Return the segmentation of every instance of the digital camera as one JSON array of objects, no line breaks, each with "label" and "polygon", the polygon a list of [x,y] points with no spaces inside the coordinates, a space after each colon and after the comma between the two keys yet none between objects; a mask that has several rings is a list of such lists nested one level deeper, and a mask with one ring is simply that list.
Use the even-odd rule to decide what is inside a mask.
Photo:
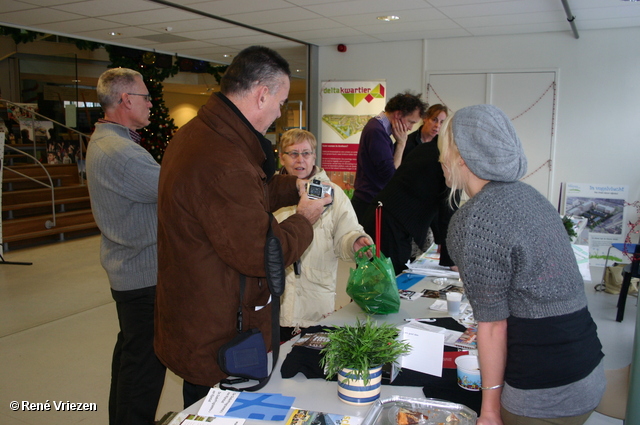
[{"label": "digital camera", "polygon": [[310,199],[320,199],[324,198],[325,194],[330,194],[333,200],[333,188],[328,185],[322,184],[320,180],[314,179],[307,183],[307,194]]}]

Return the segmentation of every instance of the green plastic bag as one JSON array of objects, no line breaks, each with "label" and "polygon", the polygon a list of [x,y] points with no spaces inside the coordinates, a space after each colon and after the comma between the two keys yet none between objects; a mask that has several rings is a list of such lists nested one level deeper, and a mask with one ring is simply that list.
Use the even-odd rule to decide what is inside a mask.
[{"label": "green plastic bag", "polygon": [[390,259],[386,257],[380,252],[380,257],[367,258],[366,252],[370,250],[375,255],[375,245],[370,245],[360,249],[356,254],[356,261],[357,269],[350,269],[350,276],[347,285],[346,292],[357,304],[364,311],[369,314],[383,314],[398,313],[400,305],[400,298],[393,266]]}]

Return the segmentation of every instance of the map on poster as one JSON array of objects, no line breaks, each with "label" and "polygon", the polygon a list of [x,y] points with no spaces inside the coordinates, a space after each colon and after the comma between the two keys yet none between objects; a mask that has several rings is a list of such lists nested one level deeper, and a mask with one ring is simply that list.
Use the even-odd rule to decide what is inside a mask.
[{"label": "map on poster", "polygon": [[356,169],[358,147],[361,133],[363,128],[370,119],[383,111],[386,104],[386,82],[381,79],[371,81],[323,81],[321,91],[321,109],[322,113],[321,136],[321,164],[332,182],[344,189],[347,194],[352,193]]},{"label": "map on poster", "polygon": [[591,266],[605,266],[608,251],[612,243],[620,243],[624,241],[626,235],[625,204],[629,195],[629,189],[626,185],[566,183],[564,207],[564,215],[575,217],[581,217],[587,219],[586,225],[577,238],[575,245],[589,245],[589,260]]}]

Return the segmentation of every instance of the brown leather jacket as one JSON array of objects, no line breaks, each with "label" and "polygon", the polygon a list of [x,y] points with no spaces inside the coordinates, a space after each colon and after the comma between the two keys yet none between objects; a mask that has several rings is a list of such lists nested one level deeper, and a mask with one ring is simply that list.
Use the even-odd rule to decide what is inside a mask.
[{"label": "brown leather jacket", "polygon": [[[163,159],[159,184],[158,215],[158,262],[159,266],[155,318],[155,351],[161,361],[176,374],[193,384],[213,386],[226,376],[217,365],[217,350],[236,335],[236,314],[239,303],[239,273],[247,276],[246,287],[243,301],[244,329],[259,328],[270,348],[271,320],[270,294],[264,276],[264,247],[269,221],[268,211],[299,202],[294,178],[275,175],[268,184],[262,166],[266,158],[256,135],[246,121],[216,95],[212,95],[196,117],[178,131],[170,143]],[[298,213],[281,223],[272,220],[273,231],[281,241],[286,265],[290,264],[299,258],[312,241],[313,229],[308,220]]]}]

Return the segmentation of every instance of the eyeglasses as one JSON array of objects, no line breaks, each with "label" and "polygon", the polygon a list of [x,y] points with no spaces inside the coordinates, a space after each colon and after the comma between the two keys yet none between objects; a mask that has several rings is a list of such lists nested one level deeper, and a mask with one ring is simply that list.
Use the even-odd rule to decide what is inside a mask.
[{"label": "eyeglasses", "polygon": [[126,93],[129,95],[141,96],[144,97],[145,102],[150,102],[151,100],[150,94],[144,94],[130,93]]},{"label": "eyeglasses", "polygon": [[310,156],[314,155],[314,151],[306,151],[300,152],[296,151],[292,151],[290,152],[283,152],[283,154],[285,154],[289,156],[294,160],[301,156],[305,159],[309,158]]}]

